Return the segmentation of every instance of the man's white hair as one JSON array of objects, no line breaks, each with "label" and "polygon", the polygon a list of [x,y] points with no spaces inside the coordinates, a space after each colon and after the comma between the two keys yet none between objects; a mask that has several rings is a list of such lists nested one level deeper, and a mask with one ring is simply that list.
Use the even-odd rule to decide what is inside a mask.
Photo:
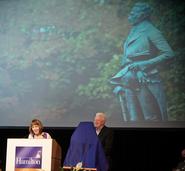
[{"label": "man's white hair", "polygon": [[105,122],[106,120],[106,114],[102,112],[97,112],[99,113],[96,113],[95,117],[101,117]]}]

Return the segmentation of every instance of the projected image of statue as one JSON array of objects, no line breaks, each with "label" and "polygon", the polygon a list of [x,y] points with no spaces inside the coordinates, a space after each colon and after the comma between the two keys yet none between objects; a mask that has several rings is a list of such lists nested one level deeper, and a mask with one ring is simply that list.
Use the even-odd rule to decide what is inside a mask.
[{"label": "projected image of statue", "polygon": [[150,6],[146,3],[136,3],[133,7],[128,17],[129,22],[131,23],[132,27],[123,47],[124,51],[121,61],[121,67],[120,71],[111,78],[111,83],[115,85],[114,89],[114,93],[118,96],[122,109],[123,117],[125,121],[163,121],[168,120],[166,108],[165,94],[160,76],[160,69],[163,68],[164,64],[167,65],[167,63],[174,55],[173,51],[161,33],[151,22],[150,18],[152,10]]}]

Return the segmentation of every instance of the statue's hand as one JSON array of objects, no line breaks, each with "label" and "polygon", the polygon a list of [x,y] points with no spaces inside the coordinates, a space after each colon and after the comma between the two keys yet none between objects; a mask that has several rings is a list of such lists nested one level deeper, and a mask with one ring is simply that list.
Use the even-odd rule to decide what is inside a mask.
[{"label": "statue's hand", "polygon": [[139,83],[146,83],[150,81],[147,77],[147,74],[146,73],[142,71],[139,71],[136,73],[137,77]]},{"label": "statue's hand", "polygon": [[119,95],[121,92],[122,94],[126,91],[122,88],[124,87],[118,86],[116,86],[113,91],[113,93],[116,93],[114,94]]},{"label": "statue's hand", "polygon": [[132,70],[138,71],[139,70],[145,70],[146,68],[150,63],[149,61],[142,61],[138,62],[134,62],[134,63],[129,65],[129,69]]}]

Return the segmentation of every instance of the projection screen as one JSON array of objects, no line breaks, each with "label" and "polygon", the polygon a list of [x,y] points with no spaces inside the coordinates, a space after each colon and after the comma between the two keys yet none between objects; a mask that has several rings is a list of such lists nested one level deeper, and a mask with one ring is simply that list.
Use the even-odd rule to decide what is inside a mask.
[{"label": "projection screen", "polygon": [[184,30],[185,18],[184,14],[185,6],[183,1],[166,0],[162,1],[156,0],[145,1],[127,0],[26,0],[0,0],[0,127],[9,126],[28,126],[33,118],[39,118],[47,127],[75,127],[80,121],[92,121],[96,112],[105,112],[107,116],[107,125],[111,127],[185,127],[185,94],[184,87],[185,83],[184,60],[185,53],[184,42],[185,35]]}]

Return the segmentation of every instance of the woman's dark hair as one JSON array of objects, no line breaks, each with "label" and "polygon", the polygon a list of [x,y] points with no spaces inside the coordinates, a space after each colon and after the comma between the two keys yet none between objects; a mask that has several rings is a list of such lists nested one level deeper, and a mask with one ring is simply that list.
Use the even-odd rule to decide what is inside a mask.
[{"label": "woman's dark hair", "polygon": [[39,133],[41,134],[43,129],[43,125],[41,121],[37,119],[33,119],[29,127],[29,131],[33,136],[34,134],[34,133],[32,129],[33,125],[38,125],[39,127]]}]

